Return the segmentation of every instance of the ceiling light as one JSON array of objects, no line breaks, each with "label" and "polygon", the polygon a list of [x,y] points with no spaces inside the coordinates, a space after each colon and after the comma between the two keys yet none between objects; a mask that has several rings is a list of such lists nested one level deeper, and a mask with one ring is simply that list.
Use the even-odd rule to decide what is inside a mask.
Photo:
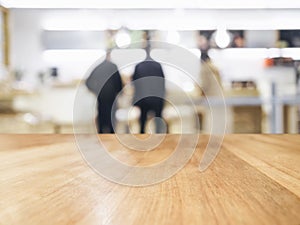
[{"label": "ceiling light", "polygon": [[167,40],[168,43],[175,44],[173,45],[179,44],[180,40],[180,35],[178,31],[168,31],[166,40]]},{"label": "ceiling light", "polygon": [[116,45],[120,48],[127,48],[131,43],[131,39],[130,34],[126,31],[124,30],[119,31],[116,35],[115,40]]},{"label": "ceiling light", "polygon": [[226,48],[230,43],[230,36],[228,32],[225,28],[218,28],[216,32],[215,41],[218,47],[222,48]]}]

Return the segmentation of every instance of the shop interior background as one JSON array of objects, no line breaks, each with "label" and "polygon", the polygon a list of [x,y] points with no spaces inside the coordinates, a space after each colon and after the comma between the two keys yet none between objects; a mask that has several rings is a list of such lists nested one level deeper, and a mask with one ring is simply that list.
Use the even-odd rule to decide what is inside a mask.
[{"label": "shop interior background", "polygon": [[[109,41],[119,48],[112,53],[112,61],[118,65],[118,57],[130,55],[132,51],[143,51],[143,49],[127,49],[118,47],[142,39],[145,31],[149,31],[152,40],[172,43],[191,51],[199,60],[194,64],[195,72],[192,79],[188,79],[177,69],[163,65],[166,78],[181,86],[187,94],[196,101],[202,98],[201,92],[193,80],[201,81],[201,46],[207,42],[211,45],[208,53],[214,65],[219,72],[227,106],[227,133],[300,133],[300,84],[299,80],[300,68],[300,1],[251,1],[245,2],[229,0],[225,1],[218,0],[208,1],[197,0],[188,2],[176,1],[158,1],[144,2],[132,0],[124,2],[119,0],[107,1],[72,1],[60,0],[44,1],[32,0],[28,1],[8,0],[1,2],[1,15],[0,20],[1,28],[0,113],[0,133],[73,133],[73,106],[77,88],[92,64],[104,55]],[[163,117],[167,124],[169,133],[210,133],[209,111],[205,105],[198,103],[196,113],[177,96],[177,90],[167,86],[167,95],[174,97],[173,103],[182,115],[179,119],[174,108],[167,104],[163,111]],[[119,107],[116,114],[118,124],[116,133],[139,132],[139,110],[131,107],[131,90],[119,100]],[[86,89],[86,98],[83,102],[83,116],[87,124],[95,115],[95,97]],[[120,69],[123,83],[129,84],[135,65]],[[195,127],[195,119],[199,119],[200,127]],[[82,127],[86,126],[83,120]]]}]

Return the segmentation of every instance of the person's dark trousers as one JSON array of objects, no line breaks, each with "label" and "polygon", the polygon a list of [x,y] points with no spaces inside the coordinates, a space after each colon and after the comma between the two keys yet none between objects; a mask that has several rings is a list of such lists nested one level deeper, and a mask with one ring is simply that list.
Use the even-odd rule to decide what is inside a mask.
[{"label": "person's dark trousers", "polygon": [[[163,100],[159,99],[154,99],[156,100],[147,100],[140,102],[139,107],[141,111],[140,121],[141,127],[140,133],[145,133],[145,127],[147,119],[147,116],[149,112],[154,112],[156,118],[162,118]],[[156,133],[161,133],[162,131],[162,125],[161,120],[155,120],[156,129]]]},{"label": "person's dark trousers", "polygon": [[97,127],[98,133],[114,133],[114,130],[113,126],[115,119],[115,110],[111,109],[113,104],[109,102],[110,103],[106,103],[100,102],[98,100],[98,112]]}]

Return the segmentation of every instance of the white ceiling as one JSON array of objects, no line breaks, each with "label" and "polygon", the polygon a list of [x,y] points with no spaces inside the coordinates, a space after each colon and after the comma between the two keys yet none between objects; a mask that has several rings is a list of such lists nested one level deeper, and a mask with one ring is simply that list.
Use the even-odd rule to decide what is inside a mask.
[{"label": "white ceiling", "polygon": [[149,10],[145,9],[141,10],[134,9],[130,10],[118,10],[108,9],[104,10],[96,9],[94,10],[90,9],[86,10],[70,9],[12,9],[10,13],[11,23],[19,29],[23,28],[25,23],[28,22],[29,29],[35,25],[40,29],[47,30],[95,30],[118,29],[123,26],[131,30],[142,30],[146,29],[155,30],[211,30],[216,29],[220,26],[224,26],[228,29],[235,30],[271,30],[294,29],[300,29],[300,9],[283,9],[253,10],[249,9],[231,10],[202,9],[174,10],[167,9],[155,10]]},{"label": "white ceiling", "polygon": [[249,1],[235,0],[191,0],[187,1],[181,0],[153,0],[149,1],[135,0],[70,0],[0,0],[0,4],[8,8],[85,8],[112,9],[116,8],[125,9],[158,9],[181,8],[208,9],[247,9],[251,8],[258,9],[269,9],[292,8],[290,9],[300,8],[300,0],[290,0],[286,1],[282,0],[253,0]]}]

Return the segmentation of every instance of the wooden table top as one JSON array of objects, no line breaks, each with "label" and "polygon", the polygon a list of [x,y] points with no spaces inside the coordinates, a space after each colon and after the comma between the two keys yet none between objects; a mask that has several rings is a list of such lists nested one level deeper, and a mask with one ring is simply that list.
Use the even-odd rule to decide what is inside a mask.
[{"label": "wooden table top", "polygon": [[[169,224],[173,225],[180,224],[275,224],[300,225],[300,135],[226,135],[220,153],[208,169],[202,173],[198,169],[199,162],[209,137],[205,135],[200,136],[196,151],[188,164],[173,177],[159,184],[145,187],[133,187],[116,184],[105,179],[94,172],[86,163],[77,149],[73,135],[0,135],[0,224],[37,224],[41,225],[54,224],[139,224]],[[121,146],[113,135],[102,135],[102,140],[109,146],[109,151],[116,157],[129,163],[136,164],[164,160],[172,151],[179,135],[168,135],[159,148],[155,151],[135,153]]]}]

